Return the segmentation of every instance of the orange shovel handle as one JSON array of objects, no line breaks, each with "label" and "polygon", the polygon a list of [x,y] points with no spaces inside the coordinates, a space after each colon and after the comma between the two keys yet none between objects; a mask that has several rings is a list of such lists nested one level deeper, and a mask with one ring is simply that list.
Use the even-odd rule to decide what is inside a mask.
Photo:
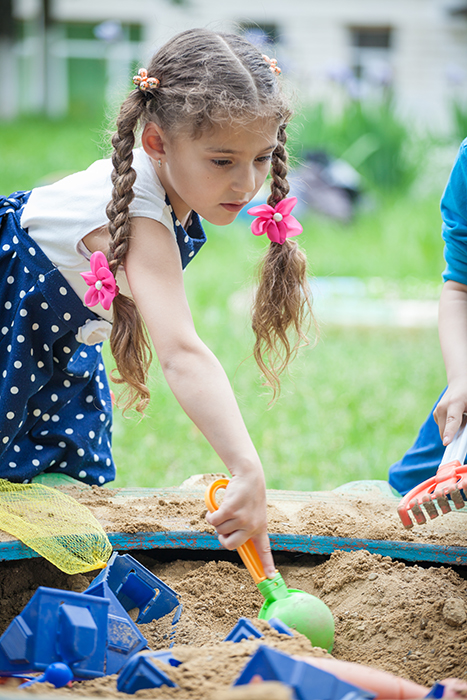
[{"label": "orange shovel handle", "polygon": [[[260,583],[267,579],[264,569],[255,547],[251,539],[236,548],[242,560],[256,584]],[[207,489],[205,493],[205,502],[208,509],[212,514],[218,509],[218,505],[215,499],[216,492],[220,489],[225,489],[229,483],[229,479],[219,479],[212,483]]]}]

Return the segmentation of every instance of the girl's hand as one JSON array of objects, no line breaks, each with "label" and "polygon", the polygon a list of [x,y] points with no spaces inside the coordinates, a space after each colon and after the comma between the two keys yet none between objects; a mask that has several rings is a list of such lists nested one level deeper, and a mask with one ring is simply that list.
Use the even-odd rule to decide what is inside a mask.
[{"label": "girl's hand", "polygon": [[256,478],[250,473],[240,476],[234,475],[227,485],[224,498],[218,510],[213,513],[207,513],[206,518],[209,523],[215,527],[218,533],[220,542],[226,549],[233,550],[245,543],[248,539],[252,539],[264,569],[265,575],[269,578],[273,578],[276,573],[267,532],[266,501],[264,480],[259,472]]},{"label": "girl's hand", "polygon": [[439,310],[439,332],[442,351],[445,364],[448,383],[448,388],[434,411],[434,416],[439,426],[441,438],[445,447],[450,443],[462,423],[463,415],[467,410],[467,375],[465,359],[467,354],[467,286],[448,279],[444,284],[441,294]]},{"label": "girl's hand", "polygon": [[438,424],[443,444],[446,446],[450,444],[462,423],[464,415],[467,411],[467,375],[459,377],[449,385],[446,391],[440,400],[433,414],[435,419]]}]

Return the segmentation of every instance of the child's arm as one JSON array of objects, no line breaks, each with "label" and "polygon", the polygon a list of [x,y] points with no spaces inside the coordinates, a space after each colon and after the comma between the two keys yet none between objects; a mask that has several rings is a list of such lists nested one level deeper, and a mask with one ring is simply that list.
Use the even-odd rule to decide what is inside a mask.
[{"label": "child's arm", "polygon": [[216,527],[221,544],[230,550],[236,548],[252,537],[267,575],[272,577],[275,573],[267,532],[265,482],[261,463],[244,423],[228,379],[218,360],[199,338],[195,330],[184,289],[179,250],[173,235],[162,224],[146,218],[134,218],[133,223],[134,233],[125,263],[125,270],[134,299],[145,321],[163,372],[170,387],[183,409],[206,437],[232,475],[223,503],[216,512],[207,516],[208,521]]},{"label": "child's arm", "polygon": [[461,145],[441,200],[442,228],[442,236],[445,243],[444,254],[446,265],[443,275],[444,283],[439,306],[439,330],[441,346],[447,374],[448,387],[434,412],[434,417],[438,423],[443,444],[449,445],[462,422],[463,414],[467,409],[467,275],[467,138]]},{"label": "child's arm", "polygon": [[443,286],[440,300],[439,313],[439,331],[441,346],[447,374],[448,388],[435,409],[434,416],[439,425],[440,433],[444,445],[449,445],[462,422],[464,412],[467,412],[467,286],[448,279]]}]

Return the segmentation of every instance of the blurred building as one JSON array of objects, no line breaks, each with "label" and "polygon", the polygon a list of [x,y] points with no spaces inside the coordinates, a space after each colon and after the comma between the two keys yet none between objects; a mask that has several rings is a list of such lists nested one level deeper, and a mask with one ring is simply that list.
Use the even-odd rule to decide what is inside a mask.
[{"label": "blurred building", "polygon": [[372,96],[391,87],[399,109],[415,123],[428,124],[435,132],[447,128],[453,100],[465,103],[467,83],[467,2],[460,0],[282,0],[236,0],[232,2],[220,0],[0,0],[0,116],[11,118],[19,113],[44,111],[57,117],[70,109],[87,111],[100,108],[114,98],[119,100],[130,84],[130,77],[138,66],[144,65],[155,48],[183,29],[198,26],[242,32],[272,55],[276,56],[284,72],[298,88],[297,93],[304,98],[339,98],[339,92],[348,91],[355,97]]}]

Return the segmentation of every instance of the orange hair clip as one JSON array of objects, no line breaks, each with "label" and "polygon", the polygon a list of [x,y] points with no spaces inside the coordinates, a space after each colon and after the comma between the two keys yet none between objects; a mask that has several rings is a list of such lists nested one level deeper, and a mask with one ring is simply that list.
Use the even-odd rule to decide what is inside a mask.
[{"label": "orange hair clip", "polygon": [[267,55],[263,54],[262,56],[266,63],[268,63],[271,71],[276,74],[279,75],[281,72],[281,70],[277,64],[277,60],[269,58]]},{"label": "orange hair clip", "polygon": [[133,77],[133,82],[140,90],[144,92],[148,89],[153,89],[158,88],[160,84],[160,80],[153,77],[149,77],[146,69],[142,68],[138,70],[138,75]]}]

